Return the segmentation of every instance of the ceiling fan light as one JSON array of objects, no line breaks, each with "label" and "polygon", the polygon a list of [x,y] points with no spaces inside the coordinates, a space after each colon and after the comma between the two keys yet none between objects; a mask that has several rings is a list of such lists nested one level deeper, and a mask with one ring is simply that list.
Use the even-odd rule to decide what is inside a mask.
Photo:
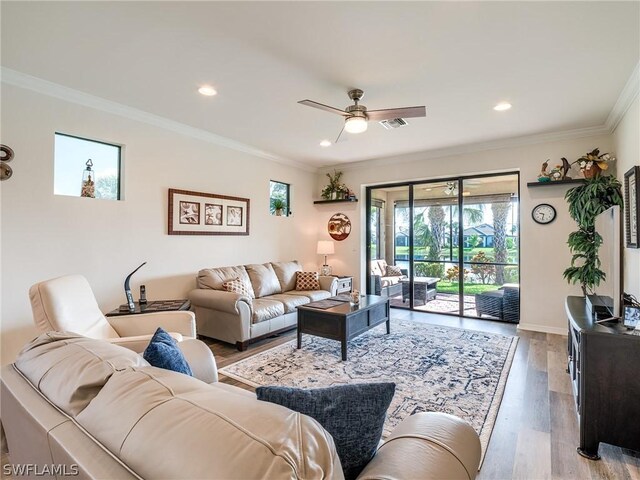
[{"label": "ceiling fan light", "polygon": [[367,130],[367,120],[363,117],[355,116],[351,116],[353,117],[348,117],[345,121],[344,129],[349,133],[355,134],[363,132]]}]

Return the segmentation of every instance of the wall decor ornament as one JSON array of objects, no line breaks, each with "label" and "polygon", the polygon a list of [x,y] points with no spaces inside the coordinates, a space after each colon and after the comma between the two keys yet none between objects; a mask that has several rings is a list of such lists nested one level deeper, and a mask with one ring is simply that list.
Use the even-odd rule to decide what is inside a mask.
[{"label": "wall decor ornament", "polygon": [[168,235],[249,235],[250,200],[245,198],[174,189],[168,189]]},{"label": "wall decor ornament", "polygon": [[14,152],[9,146],[5,145],[0,145],[0,181],[8,180],[13,175],[13,169],[7,163],[11,161],[14,157]]},{"label": "wall decor ornament", "polygon": [[328,226],[328,232],[331,237],[335,240],[340,241],[345,240],[349,236],[351,229],[351,223],[349,219],[346,214],[340,213],[336,213],[329,219]]},{"label": "wall decor ornament", "polygon": [[572,163],[572,164],[577,164],[586,179],[590,179],[599,176],[602,172],[607,170],[610,163],[617,159],[610,153],[603,153],[602,155],[597,147],[592,151],[587,153]]},{"label": "wall decor ornament", "polygon": [[634,166],[624,174],[624,182],[625,196],[624,200],[625,208],[625,226],[626,246],[629,248],[640,248],[640,234],[638,222],[638,213],[640,210],[640,166]]}]

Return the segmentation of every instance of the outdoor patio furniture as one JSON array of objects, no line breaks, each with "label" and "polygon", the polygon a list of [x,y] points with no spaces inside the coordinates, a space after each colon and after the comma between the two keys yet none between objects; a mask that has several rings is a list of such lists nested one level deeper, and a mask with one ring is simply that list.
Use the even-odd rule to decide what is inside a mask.
[{"label": "outdoor patio furniture", "polygon": [[[437,284],[440,280],[440,278],[432,277],[414,277],[414,301],[421,301],[425,303],[436,298],[437,288]],[[408,278],[400,280],[402,287],[403,303],[409,299],[410,295],[410,282]]]},{"label": "outdoor patio furniture", "polygon": [[371,275],[373,282],[373,293],[376,295],[381,295],[391,297],[401,294],[402,288],[399,281],[407,276],[407,269],[401,269],[401,275],[388,275],[386,260],[382,259],[380,260],[371,260]]},{"label": "outdoor patio furniture", "polygon": [[519,321],[519,284],[505,284],[498,290],[481,293],[475,295],[476,310],[479,317],[486,315],[502,320],[514,323]]}]

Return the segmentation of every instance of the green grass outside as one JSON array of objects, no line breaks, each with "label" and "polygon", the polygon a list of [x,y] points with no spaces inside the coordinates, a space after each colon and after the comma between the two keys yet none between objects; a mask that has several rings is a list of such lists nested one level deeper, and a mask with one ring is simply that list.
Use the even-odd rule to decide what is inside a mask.
[{"label": "green grass outside", "polygon": [[[487,284],[488,285],[480,284],[470,284],[464,283],[464,295],[472,295],[489,291],[493,291],[499,288],[497,285]],[[459,282],[452,282],[440,281],[437,285],[437,291],[440,293],[459,294]]]}]

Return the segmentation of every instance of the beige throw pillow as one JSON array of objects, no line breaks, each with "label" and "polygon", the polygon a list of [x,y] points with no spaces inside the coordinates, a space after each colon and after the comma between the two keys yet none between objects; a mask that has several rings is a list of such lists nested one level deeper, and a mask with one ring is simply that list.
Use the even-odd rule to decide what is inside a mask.
[{"label": "beige throw pillow", "polygon": [[319,290],[320,288],[318,273],[316,272],[306,272],[298,271],[296,277],[296,290],[300,291],[315,290]]},{"label": "beige throw pillow", "polygon": [[247,285],[243,281],[236,277],[235,279],[227,281],[223,283],[223,287],[225,291],[236,293],[250,297],[252,296]]}]

